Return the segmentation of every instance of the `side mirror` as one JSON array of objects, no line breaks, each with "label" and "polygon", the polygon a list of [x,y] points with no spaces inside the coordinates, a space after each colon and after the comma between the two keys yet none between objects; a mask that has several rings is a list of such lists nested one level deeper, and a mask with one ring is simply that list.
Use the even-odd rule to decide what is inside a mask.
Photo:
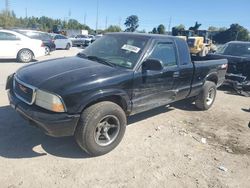
[{"label": "side mirror", "polygon": [[163,65],[162,61],[161,61],[157,59],[148,59],[142,63],[142,70],[144,71],[148,70],[155,71],[161,71],[163,69]]}]

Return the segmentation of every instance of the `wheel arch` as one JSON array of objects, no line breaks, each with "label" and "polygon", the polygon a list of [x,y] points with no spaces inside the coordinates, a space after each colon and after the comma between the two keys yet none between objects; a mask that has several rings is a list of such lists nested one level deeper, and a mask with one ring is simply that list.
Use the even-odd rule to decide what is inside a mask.
[{"label": "wheel arch", "polygon": [[218,82],[218,77],[217,73],[213,72],[213,73],[208,74],[206,77],[205,81],[209,81],[214,82],[217,86]]},{"label": "wheel arch", "polygon": [[110,90],[108,91],[100,91],[95,93],[88,97],[83,97],[85,98],[81,103],[80,109],[78,111],[82,112],[83,111],[90,106],[99,102],[106,101],[114,102],[122,108],[126,114],[127,115],[129,115],[131,111],[131,104],[130,99],[127,93],[123,91],[119,90]]},{"label": "wheel arch", "polygon": [[23,48],[19,50],[16,56],[17,59],[19,54],[22,50],[28,50],[32,52],[33,57],[32,58],[36,57],[35,56],[34,52],[30,49],[28,48]]}]

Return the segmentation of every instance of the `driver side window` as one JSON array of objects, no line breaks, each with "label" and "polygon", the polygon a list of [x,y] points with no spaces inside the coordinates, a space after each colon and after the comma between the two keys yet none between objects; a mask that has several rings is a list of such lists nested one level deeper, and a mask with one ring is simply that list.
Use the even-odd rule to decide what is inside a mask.
[{"label": "driver side window", "polygon": [[151,54],[149,58],[152,59],[157,59],[161,61],[162,61],[163,65],[166,66],[172,66],[177,65],[177,60],[175,50],[173,43],[169,42],[165,42],[167,43],[157,43]]}]

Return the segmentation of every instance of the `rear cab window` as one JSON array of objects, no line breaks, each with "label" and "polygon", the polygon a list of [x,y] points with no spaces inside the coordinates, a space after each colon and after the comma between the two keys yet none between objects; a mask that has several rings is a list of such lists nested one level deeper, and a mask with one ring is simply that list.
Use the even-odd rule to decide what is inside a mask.
[{"label": "rear cab window", "polygon": [[152,51],[149,57],[151,59],[155,59],[159,60],[163,63],[164,67],[175,66],[179,65],[178,64],[177,55],[175,45],[173,42],[169,41],[159,41],[155,43],[155,46]]},{"label": "rear cab window", "polygon": [[175,40],[176,44],[178,53],[179,61],[180,66],[187,65],[191,63],[191,61],[190,52],[186,41],[182,39],[177,39]]}]

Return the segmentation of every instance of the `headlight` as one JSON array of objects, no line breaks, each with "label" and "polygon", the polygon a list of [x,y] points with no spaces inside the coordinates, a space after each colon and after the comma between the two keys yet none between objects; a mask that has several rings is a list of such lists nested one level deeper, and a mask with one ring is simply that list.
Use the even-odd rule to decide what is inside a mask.
[{"label": "headlight", "polygon": [[60,97],[54,94],[40,90],[37,90],[36,92],[36,96],[35,103],[36,105],[51,111],[56,112],[66,112],[66,109],[62,100]]}]

